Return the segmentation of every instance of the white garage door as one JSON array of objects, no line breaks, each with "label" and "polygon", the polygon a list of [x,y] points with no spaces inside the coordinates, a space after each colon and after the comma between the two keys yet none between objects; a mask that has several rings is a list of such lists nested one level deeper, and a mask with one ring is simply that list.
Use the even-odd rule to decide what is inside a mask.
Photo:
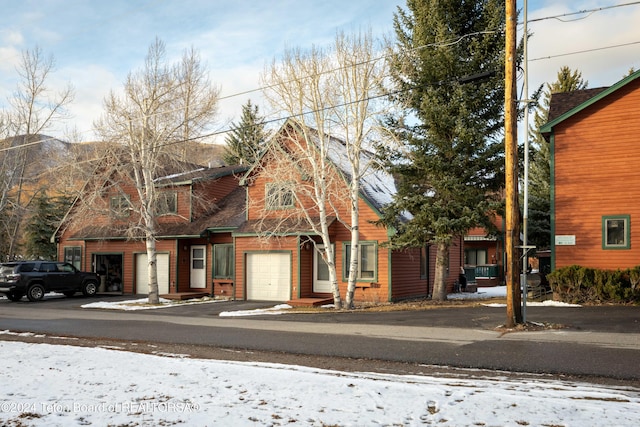
[{"label": "white garage door", "polygon": [[290,299],[291,274],[291,258],[289,253],[261,253],[259,254],[247,254],[246,266],[247,282],[247,300],[284,301]]},{"label": "white garage door", "polygon": [[[147,253],[136,254],[136,294],[141,294],[148,295],[148,268]],[[169,293],[169,254],[164,253],[156,255],[157,263],[158,287],[159,294],[165,294]]]}]

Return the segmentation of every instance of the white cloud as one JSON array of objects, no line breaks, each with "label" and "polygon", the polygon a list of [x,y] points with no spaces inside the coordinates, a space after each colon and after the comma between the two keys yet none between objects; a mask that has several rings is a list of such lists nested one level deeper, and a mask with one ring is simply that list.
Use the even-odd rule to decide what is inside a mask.
[{"label": "white cloud", "polygon": [[[559,19],[547,19],[529,24],[529,30],[534,33],[529,44],[529,69],[530,89],[534,90],[539,84],[556,80],[557,73],[562,66],[567,66],[582,73],[582,77],[589,82],[589,87],[610,86],[623,78],[631,67],[640,68],[640,58],[637,54],[640,44],[623,47],[613,47],[622,44],[640,42],[640,28],[637,24],[640,20],[640,6],[611,9],[587,14],[566,16]],[[591,2],[572,3],[570,6],[563,4],[558,4],[539,10],[529,16],[532,20],[537,18],[561,15],[576,11],[598,8]]]}]

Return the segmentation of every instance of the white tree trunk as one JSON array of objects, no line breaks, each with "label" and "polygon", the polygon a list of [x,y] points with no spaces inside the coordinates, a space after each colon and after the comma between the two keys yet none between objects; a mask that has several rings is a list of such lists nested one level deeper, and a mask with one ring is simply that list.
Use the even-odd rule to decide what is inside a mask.
[{"label": "white tree trunk", "polygon": [[359,219],[358,199],[359,197],[359,186],[357,180],[352,183],[351,190],[351,225],[350,229],[351,233],[351,246],[349,272],[347,293],[346,295],[345,308],[350,309],[354,307],[354,299],[356,283],[358,278],[358,270],[360,259],[360,242]]},{"label": "white tree trunk", "polygon": [[157,263],[156,240],[152,235],[146,237],[146,244],[148,268],[148,285],[149,289],[148,300],[149,304],[159,304],[158,276],[157,275]]}]

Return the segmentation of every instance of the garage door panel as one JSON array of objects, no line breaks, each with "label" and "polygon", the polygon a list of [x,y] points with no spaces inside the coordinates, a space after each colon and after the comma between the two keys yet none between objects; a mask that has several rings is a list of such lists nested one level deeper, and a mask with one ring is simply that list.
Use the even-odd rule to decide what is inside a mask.
[{"label": "garage door panel", "polygon": [[287,253],[255,253],[253,254],[248,254],[246,266],[247,272],[247,300],[287,301],[290,297],[291,275],[291,256]]},{"label": "garage door panel", "polygon": [[[149,291],[148,284],[148,258],[146,253],[136,254],[136,294],[141,294],[148,295]],[[156,254],[158,287],[159,294],[165,294],[169,293],[169,254]]]}]

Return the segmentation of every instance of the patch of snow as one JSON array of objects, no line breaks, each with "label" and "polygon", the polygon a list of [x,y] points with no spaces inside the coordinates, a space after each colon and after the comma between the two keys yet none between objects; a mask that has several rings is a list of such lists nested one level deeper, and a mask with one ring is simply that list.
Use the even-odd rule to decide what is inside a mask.
[{"label": "patch of snow", "polygon": [[273,307],[261,309],[232,311],[222,312],[218,315],[221,317],[237,317],[244,316],[261,315],[265,314],[270,315],[276,315],[281,314],[288,310],[292,308],[292,306],[285,304],[280,304]]},{"label": "patch of snow", "polygon": [[81,305],[81,308],[96,309],[121,310],[127,311],[144,310],[159,309],[185,305],[189,305],[211,303],[219,301],[208,297],[179,301],[177,300],[171,300],[163,298],[159,298],[159,304],[148,304],[148,298],[113,302],[101,301]]},{"label": "patch of snow", "polygon": [[636,426],[640,415],[640,388],[606,386],[537,377],[520,379],[457,376],[453,377],[346,372],[280,364],[191,359],[134,353],[107,349],[15,342],[0,342],[0,351],[3,355],[3,369],[0,375],[0,425],[58,426],[85,425],[248,425],[353,426],[376,425],[446,425],[450,426],[493,425],[510,426],[523,425]]}]

